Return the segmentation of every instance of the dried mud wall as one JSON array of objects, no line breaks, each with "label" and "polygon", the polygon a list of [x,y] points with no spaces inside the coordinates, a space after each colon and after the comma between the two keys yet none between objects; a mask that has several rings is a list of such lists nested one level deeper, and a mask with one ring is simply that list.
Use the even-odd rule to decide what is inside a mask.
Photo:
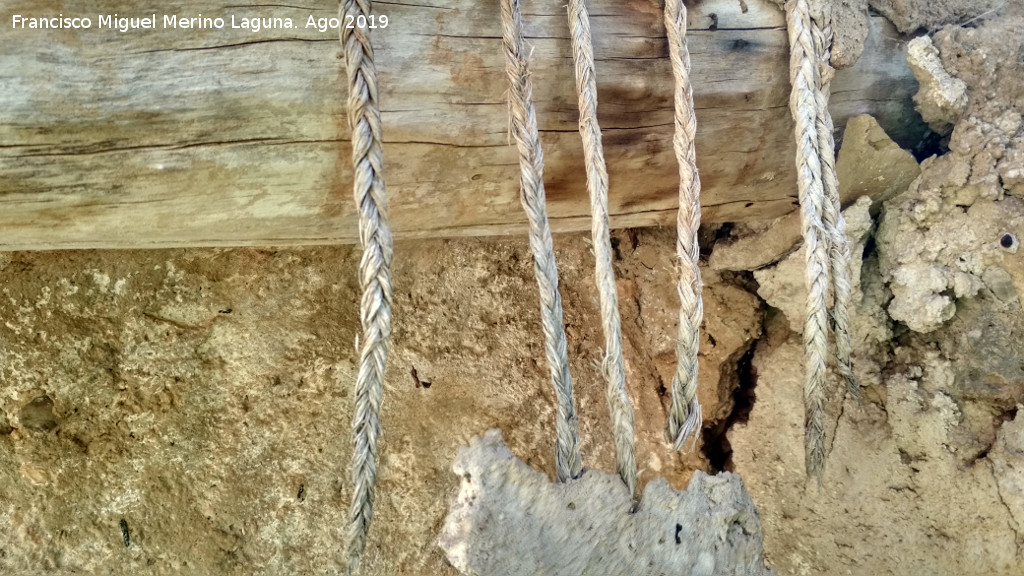
[{"label": "dried mud wall", "polygon": [[[1024,559],[1024,253],[1017,246],[1024,234],[1024,18],[1018,3],[988,4],[870,2],[906,32],[928,27],[934,52],[921,45],[919,108],[938,133],[927,149],[904,152],[867,116],[850,121],[839,160],[858,281],[854,333],[861,400],[833,395],[825,487],[808,489],[803,477],[800,323],[802,292],[798,235],[792,218],[702,230],[706,283],[700,366],[705,425],[698,450],[679,456],[664,441],[664,420],[673,365],[677,304],[671,229],[623,230],[614,235],[630,395],[637,413],[638,457],[644,483],[660,476],[681,490],[695,469],[738,472],[761,513],[767,558],[779,574],[903,574],[1020,575]],[[358,327],[357,249],[337,248],[14,253],[0,255],[0,514],[0,574],[299,574],[328,572],[338,556],[348,504],[349,419]],[[543,356],[532,265],[525,239],[400,242],[396,248],[394,334],[385,395],[377,509],[363,574],[455,575],[436,542],[458,479],[450,472],[457,448],[490,428],[500,428],[513,453],[538,470],[553,474],[553,400]],[[613,447],[599,368],[602,342],[587,235],[556,237],[586,467],[614,470]],[[867,2],[842,2],[850,14],[866,14]],[[935,61],[950,81],[937,80]]]},{"label": "dried mud wall", "polygon": [[[17,253],[0,256],[0,349],[3,353],[0,394],[0,526],[0,574],[157,574],[200,573],[247,574],[324,573],[339,550],[349,499],[349,420],[358,323],[357,250],[335,248],[288,250],[193,250],[126,252]],[[407,242],[397,247],[394,343],[388,368],[377,510],[364,570],[365,574],[455,574],[435,542],[458,479],[450,471],[458,446],[491,428],[500,428],[515,455],[548,474],[553,470],[553,398],[544,361],[532,266],[525,240]],[[694,468],[707,467],[698,453],[683,458],[662,444],[667,384],[672,373],[676,309],[672,265],[673,236],[667,231],[623,233],[618,242],[624,329],[644,482],[660,475],[682,490]],[[599,368],[601,335],[587,238],[577,235],[559,237],[559,259],[586,466],[614,470],[613,446]],[[738,363],[760,334],[761,303],[751,290],[710,273],[705,305],[709,318],[702,342],[702,393],[708,424],[726,420]]]},{"label": "dried mud wall", "polygon": [[[847,178],[845,186],[862,186],[875,197],[855,202],[845,211],[860,271],[859,302],[853,322],[856,368],[862,384],[861,399],[836,400],[832,407],[832,447],[823,490],[806,489],[802,473],[799,315],[805,293],[797,275],[801,260],[793,255],[755,271],[760,293],[771,307],[763,337],[755,347],[752,370],[756,375],[756,400],[748,420],[729,430],[734,470],[741,474],[761,511],[769,557],[782,574],[1021,574],[1024,566],[1024,361],[1024,252],[1017,250],[1024,231],[1024,46],[1020,40],[1024,22],[1019,6],[1006,5],[1002,11],[964,26],[949,26],[911,44],[911,64],[923,85],[916,102],[930,125],[945,132],[938,153],[921,162],[919,176],[894,197],[885,187],[898,179],[884,168],[908,162],[866,121],[863,142],[845,142],[839,163],[859,163],[870,178]],[[946,18],[927,11],[901,28],[910,29]],[[723,263],[733,246],[721,244]]]}]

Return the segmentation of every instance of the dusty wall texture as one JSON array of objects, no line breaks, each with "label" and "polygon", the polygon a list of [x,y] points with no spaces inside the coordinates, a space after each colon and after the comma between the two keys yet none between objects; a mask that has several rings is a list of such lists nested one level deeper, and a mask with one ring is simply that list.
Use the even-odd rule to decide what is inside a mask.
[{"label": "dusty wall texture", "polygon": [[[859,278],[854,330],[861,400],[834,398],[825,488],[808,490],[803,479],[798,311],[803,297],[792,221],[705,230],[701,246],[725,253],[745,240],[775,250],[748,265],[734,252],[723,269],[707,268],[700,390],[706,421],[700,449],[684,457],[670,451],[662,438],[676,318],[672,230],[620,231],[615,236],[629,387],[637,416],[638,458],[644,483],[660,476],[681,490],[696,469],[740,474],[763,518],[766,555],[779,574],[907,574],[1020,575],[1024,559],[1024,254],[1017,246],[1024,235],[1024,16],[1012,1],[996,15],[932,34],[943,70],[966,86],[968,102],[939,154],[915,166],[868,120],[859,120],[863,136],[844,149],[851,162],[894,162],[906,168],[877,170],[879,186],[859,180],[847,211]],[[309,574],[326,572],[338,552],[348,503],[349,418],[358,322],[355,248],[36,253],[0,254],[0,541],[0,574]],[[396,247],[394,337],[386,391],[377,511],[363,574],[455,575],[436,543],[457,480],[450,470],[458,447],[491,428],[500,428],[514,454],[550,476],[554,435],[552,397],[543,358],[532,266],[524,239],[403,242]],[[601,339],[587,236],[556,237],[586,466],[613,470],[613,448],[599,369]],[[908,29],[974,18],[989,8],[957,12],[945,1],[901,25]],[[915,3],[889,2],[897,23]]]},{"label": "dusty wall texture", "polygon": [[[859,202],[846,210],[855,252],[861,254],[857,315],[853,318],[856,363],[862,386],[861,401],[834,402],[831,455],[822,492],[806,489],[802,472],[800,366],[799,312],[805,293],[800,282],[792,280],[800,261],[793,256],[755,272],[760,292],[772,307],[753,359],[757,398],[748,420],[730,429],[734,469],[741,474],[760,509],[765,527],[766,551],[781,574],[1021,574],[1024,566],[1024,399],[1024,254],[1017,247],[1024,234],[1024,151],[1024,51],[1020,32],[1024,23],[1018,8],[969,28],[948,27],[933,35],[943,70],[966,86],[968,105],[953,118],[947,153],[923,161],[919,178],[877,210]],[[869,149],[860,152],[867,163],[881,158]]]},{"label": "dusty wall texture", "polygon": [[[349,419],[358,321],[357,252],[349,248],[278,251],[241,250],[7,254],[0,259],[2,372],[0,411],[8,424],[0,437],[0,526],[0,573],[172,574],[182,570],[231,574],[322,573],[337,550],[348,505]],[[397,246],[395,328],[386,394],[377,514],[365,563],[366,574],[453,574],[435,540],[457,482],[450,470],[458,446],[490,428],[500,428],[515,454],[549,474],[553,464],[553,409],[539,326],[532,266],[524,240],[424,242]],[[681,490],[695,467],[710,469],[701,455],[682,458],[662,444],[667,385],[673,368],[675,301],[670,232],[623,233],[618,240],[625,342],[644,481],[662,475]],[[610,429],[598,368],[601,341],[589,250],[584,236],[567,236],[558,243],[586,466],[614,469]],[[728,418],[738,363],[760,333],[761,303],[749,290],[709,273],[702,365],[702,395],[709,427]],[[127,523],[131,544],[125,547],[120,522]]]}]

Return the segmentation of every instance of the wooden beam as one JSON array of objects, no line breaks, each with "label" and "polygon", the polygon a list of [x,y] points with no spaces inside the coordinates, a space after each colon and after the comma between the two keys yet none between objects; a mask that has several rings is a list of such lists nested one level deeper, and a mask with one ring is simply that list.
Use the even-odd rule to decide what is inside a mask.
[{"label": "wooden beam", "polygon": [[[89,1],[71,11],[61,2],[0,0],[0,136],[0,249],[123,248],[340,243],[356,240],[343,70],[336,31],[305,27],[309,18],[330,18],[336,12],[302,0],[284,6],[239,2]],[[489,0],[375,1],[374,11],[389,18],[388,28],[373,31],[382,102],[391,217],[398,238],[522,233],[516,150],[508,142],[504,66],[497,4]],[[796,195],[788,102],[788,49],[782,13],[766,0],[707,0],[691,4],[689,37],[699,126],[697,143],[706,221],[734,221],[774,217],[793,210]],[[668,224],[674,217],[678,175],[672,151],[672,85],[659,1],[651,0],[591,0],[599,88],[599,111],[611,180],[610,207],[615,227]],[[536,102],[545,153],[549,210],[556,232],[589,228],[565,8],[559,1],[523,1],[532,58]],[[897,140],[919,136],[909,95],[917,88],[891,25],[874,18],[867,49],[857,66],[836,75],[832,110],[839,127],[853,114],[872,113]],[[33,30],[12,27],[12,15],[42,17],[51,13],[92,18],[89,30]],[[99,14],[138,17],[156,14],[158,28],[123,32],[97,28]],[[224,18],[224,29],[164,29],[162,15],[196,16]],[[231,28],[230,17],[289,17],[296,28],[253,31]]]}]

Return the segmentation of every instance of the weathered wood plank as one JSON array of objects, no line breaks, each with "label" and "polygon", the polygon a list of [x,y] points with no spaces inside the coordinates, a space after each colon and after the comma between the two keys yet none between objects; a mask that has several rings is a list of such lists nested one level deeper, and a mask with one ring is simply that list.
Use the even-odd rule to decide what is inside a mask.
[{"label": "weathered wood plank", "polygon": [[[356,229],[352,204],[343,71],[335,32],[304,27],[308,18],[332,17],[335,11],[315,6],[206,2],[90,1],[70,10],[58,1],[0,0],[0,42],[5,48],[0,57],[0,249],[103,248],[333,243],[355,241]],[[376,13],[389,16],[389,27],[373,32],[382,93],[386,164],[393,223],[399,238],[520,233],[524,220],[518,199],[518,166],[515,148],[507,144],[504,63],[495,0],[405,0],[374,3]],[[787,47],[781,12],[765,0],[707,0],[691,4],[689,37],[699,123],[698,150],[706,221],[730,221],[773,217],[793,210],[795,195],[788,101]],[[599,82],[599,111],[612,185],[610,206],[615,226],[658,225],[673,220],[678,173],[672,153],[672,83],[658,1],[593,0],[591,4]],[[523,1],[533,53],[535,95],[545,154],[550,213],[555,231],[577,230],[589,227],[566,19],[562,3]],[[916,87],[890,26],[876,19],[867,50],[859,65],[836,76],[833,113],[840,127],[851,114],[874,113],[888,131],[908,140],[916,136],[909,94]],[[297,29],[113,31],[95,29],[98,14],[183,16],[291,18]],[[10,15],[38,15],[92,16],[93,30],[13,30]]]}]

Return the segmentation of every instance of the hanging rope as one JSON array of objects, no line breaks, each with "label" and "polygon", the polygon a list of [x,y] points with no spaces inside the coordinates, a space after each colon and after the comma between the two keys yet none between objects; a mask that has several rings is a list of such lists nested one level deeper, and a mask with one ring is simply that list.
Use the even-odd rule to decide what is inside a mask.
[{"label": "hanging rope", "polygon": [[823,1],[820,5],[821,13],[811,18],[818,68],[818,78],[816,95],[816,128],[818,132],[818,154],[821,161],[825,197],[823,223],[829,234],[829,257],[833,286],[833,297],[832,330],[835,337],[835,352],[838,371],[846,383],[848,392],[855,398],[859,398],[859,385],[853,372],[851,362],[852,346],[849,331],[849,309],[851,305],[852,291],[850,273],[850,249],[846,236],[846,227],[842,212],[835,162],[834,126],[828,107],[831,78],[834,72],[829,63],[833,34],[831,26],[830,4]]},{"label": "hanging rope", "polygon": [[612,420],[615,443],[617,471],[632,495],[636,496],[637,467],[635,459],[634,415],[625,383],[625,373],[621,340],[621,325],[611,247],[608,217],[608,177],[603,152],[601,132],[597,117],[597,92],[594,67],[594,57],[589,18],[584,0],[570,0],[568,7],[569,24],[576,78],[576,86],[580,111],[579,128],[582,137],[592,220],[592,239],[595,258],[595,275],[599,296],[602,325],[605,338],[605,354],[602,364],[602,372],[606,385],[606,396]]},{"label": "hanging rope", "polygon": [[578,435],[578,423],[574,403],[571,377],[569,372],[561,300],[558,290],[558,275],[554,256],[553,243],[546,213],[546,201],[543,180],[543,157],[532,99],[532,83],[530,79],[518,0],[501,0],[502,31],[507,59],[506,72],[510,82],[509,99],[512,134],[519,150],[521,174],[521,201],[529,219],[529,239],[540,297],[542,326],[545,336],[545,351],[556,396],[556,428],[557,444],[555,457],[557,480],[563,481],[580,476],[582,466]]},{"label": "hanging rope", "polygon": [[822,482],[825,456],[824,441],[824,422],[826,359],[828,352],[826,319],[830,268],[828,253],[831,235],[824,227],[822,218],[828,201],[823,185],[818,124],[818,69],[807,0],[789,0],[786,5],[787,23],[791,51],[790,68],[791,93],[790,107],[795,123],[797,179],[806,262],[805,279],[808,290],[808,298],[803,335],[805,360],[804,400],[805,404],[805,463],[808,476]]},{"label": "hanging rope", "polygon": [[[380,432],[379,418],[390,333],[392,294],[390,271],[393,249],[387,214],[385,185],[382,176],[381,127],[373,52],[366,29],[341,26],[340,37],[346,65],[349,94],[347,103],[353,153],[355,201],[359,211],[360,239],[363,251],[359,269],[359,278],[362,291],[361,316],[363,339],[355,388],[352,476],[354,486],[347,545],[349,574],[356,573],[373,514],[378,440]],[[344,22],[346,16],[365,17],[370,14],[370,0],[342,0],[338,19]]]},{"label": "hanging rope", "polygon": [[703,306],[701,298],[702,284],[699,268],[699,247],[697,237],[700,220],[700,180],[697,170],[694,142],[696,131],[696,120],[693,104],[692,87],[689,80],[690,60],[686,40],[686,9],[681,0],[666,0],[664,17],[675,84],[675,132],[673,142],[680,173],[679,206],[677,221],[677,256],[680,261],[680,276],[677,289],[681,304],[679,318],[679,330],[676,349],[677,366],[672,383],[672,398],[667,429],[669,437],[677,450],[682,449],[687,439],[698,431],[702,423],[701,408],[697,398],[698,372],[699,330],[703,315]]}]

